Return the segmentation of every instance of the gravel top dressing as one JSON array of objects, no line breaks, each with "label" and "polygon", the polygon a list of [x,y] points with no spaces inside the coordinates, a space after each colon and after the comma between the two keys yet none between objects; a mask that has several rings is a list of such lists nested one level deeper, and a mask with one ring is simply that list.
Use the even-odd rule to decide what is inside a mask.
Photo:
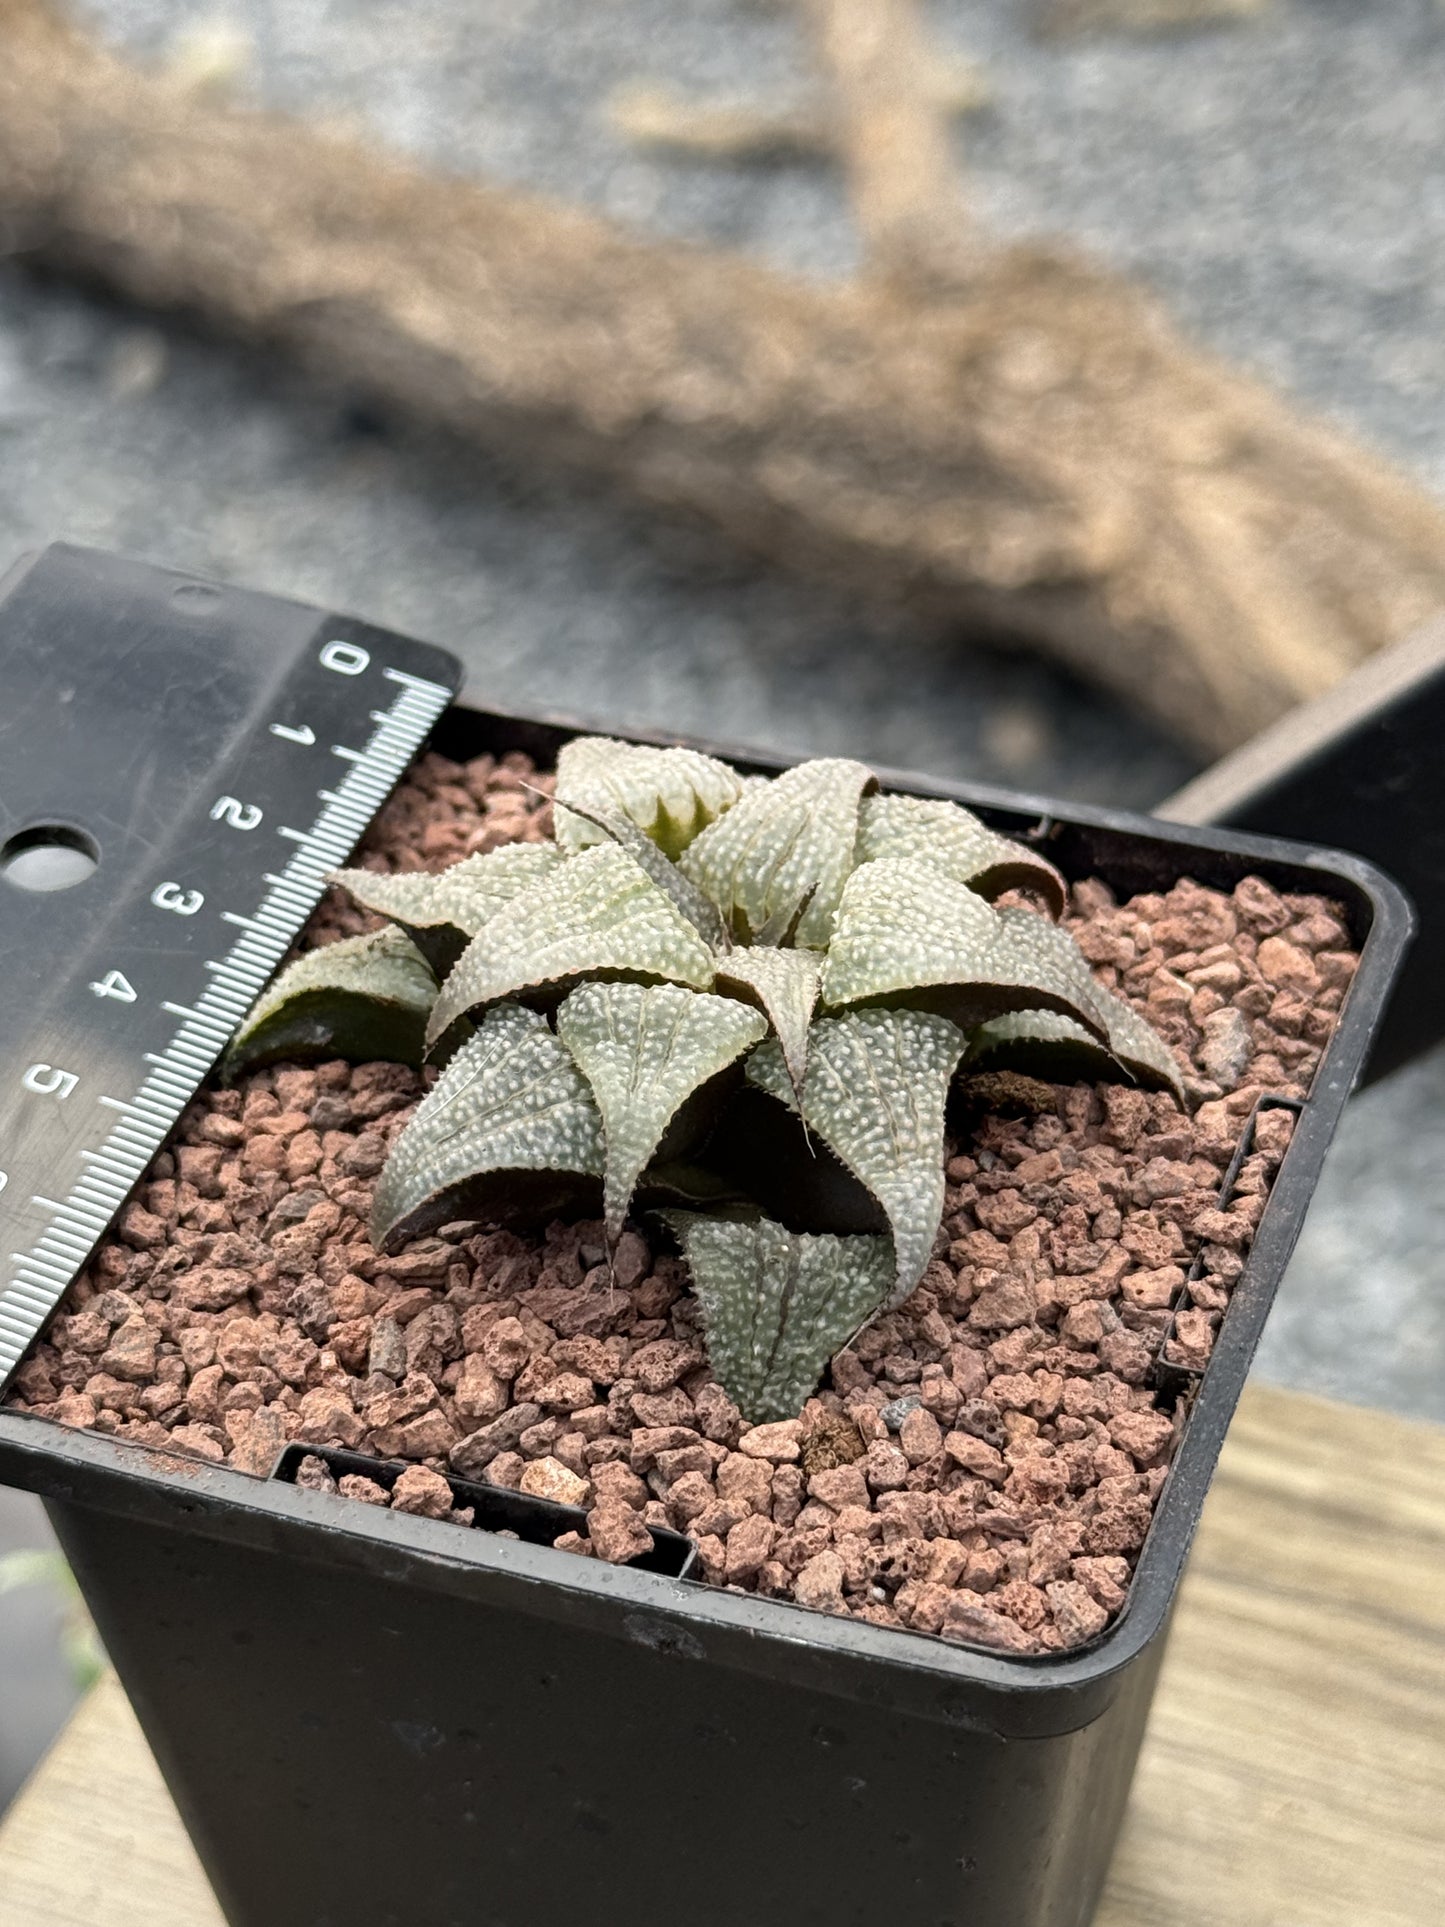
[{"label": "gravel top dressing", "polygon": [[[1230,896],[1189,882],[1120,903],[1097,881],[1074,886],[1066,919],[1102,983],[1131,1000],[1180,1055],[1192,1115],[1168,1096],[1118,1084],[1049,1085],[1005,1071],[962,1080],[950,1149],[944,1229],[920,1287],[858,1336],[798,1418],[748,1428],[703,1361],[699,1309],[682,1262],[633,1225],[608,1268],[600,1222],[553,1223],[538,1237],[458,1227],[382,1258],[365,1232],[377,1175],[425,1085],[400,1065],[276,1067],[202,1093],[17,1378],[12,1400],[23,1411],[268,1475],[284,1445],[299,1440],[411,1463],[394,1490],[346,1477],[340,1494],[466,1525],[445,1477],[489,1481],[588,1510],[588,1529],[557,1541],[575,1554],[625,1562],[648,1550],[650,1526],[671,1526],[696,1540],[706,1581],[1010,1653],[1058,1652],[1099,1635],[1121,1609],[1185,1411],[1155,1390],[1155,1363],[1205,1366],[1294,1121],[1288,1110],[1264,1110],[1225,1208],[1219,1185],[1261,1095],[1304,1098],[1357,961],[1336,906],[1245,879]],[[360,860],[374,869],[430,869],[551,828],[546,782],[521,755],[457,765],[432,754],[423,759],[377,821]],[[370,927],[359,911],[329,899],[307,931],[312,944]],[[297,1482],[329,1491],[336,1484],[319,1460],[307,1460]]]}]

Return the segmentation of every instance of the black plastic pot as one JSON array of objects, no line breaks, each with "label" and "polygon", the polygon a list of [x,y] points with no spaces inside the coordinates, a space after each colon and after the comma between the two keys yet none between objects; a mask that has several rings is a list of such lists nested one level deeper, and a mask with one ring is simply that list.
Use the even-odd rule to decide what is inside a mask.
[{"label": "black plastic pot", "polygon": [[[229,1919],[238,1927],[672,1927],[778,1927],[907,1921],[909,1927],[1081,1927],[1093,1911],[1120,1821],[1184,1561],[1253,1349],[1412,928],[1409,904],[1388,878],[1354,858],[1312,848],[888,774],[890,786],[958,798],[1010,833],[1038,839],[1068,877],[1101,876],[1121,892],[1167,887],[1184,874],[1227,889],[1253,871],[1281,889],[1324,893],[1343,902],[1364,957],[1265,1211],[1206,1375],[1183,1389],[1193,1406],[1122,1617],[1089,1649],[1034,1659],[1008,1658],[630,1568],[616,1569],[535,1544],[347,1502],[8,1413],[0,1414],[0,1475],[41,1494]],[[519,747],[548,762],[570,728],[456,708],[440,725],[437,746],[456,756]],[[771,772],[782,765],[732,752],[743,765]]]}]

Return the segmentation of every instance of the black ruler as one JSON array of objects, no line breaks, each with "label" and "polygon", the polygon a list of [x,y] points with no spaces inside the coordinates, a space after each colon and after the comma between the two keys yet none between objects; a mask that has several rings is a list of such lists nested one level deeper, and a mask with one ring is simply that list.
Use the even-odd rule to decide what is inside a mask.
[{"label": "black ruler", "polygon": [[75,547],[57,546],[22,564],[0,583],[0,1385],[2,1389],[320,899],[327,870],[343,863],[459,686],[460,665],[445,652],[303,604],[219,585]]}]

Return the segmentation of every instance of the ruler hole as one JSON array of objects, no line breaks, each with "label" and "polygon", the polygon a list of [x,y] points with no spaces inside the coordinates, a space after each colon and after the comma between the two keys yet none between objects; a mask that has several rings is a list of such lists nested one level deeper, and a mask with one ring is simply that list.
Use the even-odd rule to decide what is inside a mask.
[{"label": "ruler hole", "polygon": [[17,833],[0,848],[0,874],[10,885],[32,892],[52,892],[68,889],[86,880],[95,870],[101,857],[97,843],[84,832],[65,825],[39,825]]}]

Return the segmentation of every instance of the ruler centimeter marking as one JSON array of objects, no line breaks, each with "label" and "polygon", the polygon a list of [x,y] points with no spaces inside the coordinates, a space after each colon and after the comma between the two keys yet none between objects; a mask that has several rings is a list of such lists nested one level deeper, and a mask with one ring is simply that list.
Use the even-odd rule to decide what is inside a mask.
[{"label": "ruler centimeter marking", "polygon": [[[310,829],[278,831],[296,850],[283,868],[263,876],[270,889],[249,915],[225,909],[220,916],[243,932],[224,956],[202,961],[211,982],[192,1005],[163,1001],[159,1007],[181,1021],[166,1047],[142,1054],[150,1069],[130,1097],[100,1096],[97,1102],[119,1115],[102,1142],[77,1152],[85,1171],[61,1199],[32,1194],[30,1202],[49,1214],[52,1222],[28,1251],[10,1254],[8,1280],[0,1291],[0,1390],[20,1363],[296,937],[323,894],[325,874],[348,856],[454,694],[449,687],[389,666],[381,673],[399,689],[391,708],[369,712],[376,729],[363,749],[335,745],[330,752],[348,767],[340,781],[315,792],[323,807]],[[270,733],[304,744],[316,741],[311,730],[272,723]]]}]

